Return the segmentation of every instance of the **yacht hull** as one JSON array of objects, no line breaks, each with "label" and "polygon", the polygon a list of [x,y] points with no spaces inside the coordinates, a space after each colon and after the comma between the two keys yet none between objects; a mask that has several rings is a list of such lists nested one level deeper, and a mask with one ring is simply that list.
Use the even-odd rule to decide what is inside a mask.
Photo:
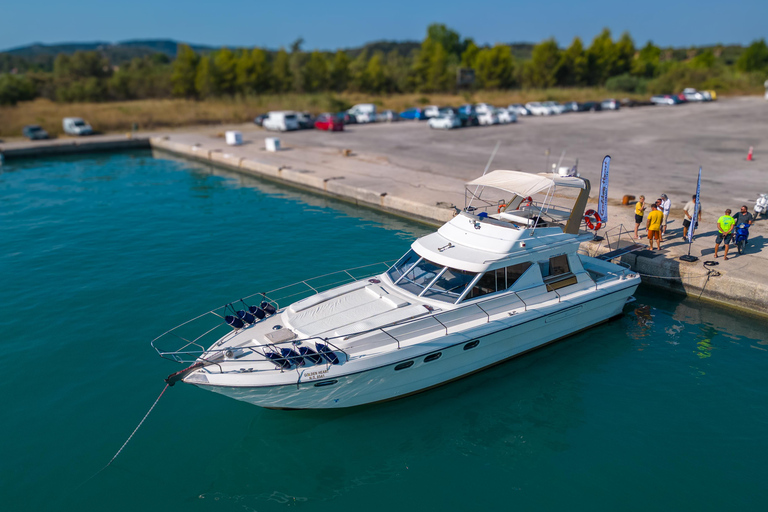
[{"label": "yacht hull", "polygon": [[594,326],[621,314],[625,304],[639,284],[639,279],[625,282],[609,292],[579,301],[566,301],[544,309],[528,310],[474,327],[442,336],[427,343],[406,347],[384,356],[366,358],[365,366],[348,363],[323,370],[324,366],[316,366],[314,380],[302,380],[302,375],[297,372],[297,380],[291,384],[269,385],[220,386],[187,381],[202,388],[266,408],[285,409],[321,409],[342,408],[396,399],[435,387],[479,371]]}]

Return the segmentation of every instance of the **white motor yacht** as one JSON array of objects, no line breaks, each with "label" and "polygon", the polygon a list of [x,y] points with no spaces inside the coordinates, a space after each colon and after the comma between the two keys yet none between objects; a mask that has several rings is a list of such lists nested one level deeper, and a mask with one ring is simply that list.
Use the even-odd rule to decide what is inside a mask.
[{"label": "white motor yacht", "polygon": [[[151,343],[162,356],[190,366],[166,378],[167,383],[183,382],[267,408],[290,409],[342,408],[400,398],[452,381],[553,342],[620,315],[641,280],[630,268],[579,253],[579,244],[595,235],[581,228],[590,188],[589,181],[578,176],[542,175],[503,170],[491,172],[467,184],[465,209],[436,231],[413,242],[409,250],[393,265],[344,271],[242,299],[202,315],[158,337]],[[568,209],[555,205],[569,189],[577,196]],[[181,340],[181,346],[167,347],[170,340]],[[489,201],[488,191],[502,199]]]}]

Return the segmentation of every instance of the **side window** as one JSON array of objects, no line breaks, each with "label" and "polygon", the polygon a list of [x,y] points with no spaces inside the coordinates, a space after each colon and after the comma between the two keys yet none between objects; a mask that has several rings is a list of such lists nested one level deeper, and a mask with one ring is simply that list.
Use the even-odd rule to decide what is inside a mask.
[{"label": "side window", "polygon": [[[484,274],[477,282],[476,284],[465,298],[465,300],[479,297],[489,293],[493,293],[497,291],[497,275],[498,271],[489,271]],[[500,269],[502,273],[502,280],[503,278],[503,269]]]},{"label": "side window", "polygon": [[570,270],[568,262],[567,255],[561,255],[550,258],[549,263],[549,277],[559,276],[560,275],[570,273]]},{"label": "side window", "polygon": [[435,264],[422,258],[419,262],[406,271],[402,278],[398,283],[400,287],[418,296],[443,269]]},{"label": "side window", "polygon": [[506,267],[506,287],[507,288],[511,287],[525,272],[532,265],[531,262],[524,262],[512,266]]}]

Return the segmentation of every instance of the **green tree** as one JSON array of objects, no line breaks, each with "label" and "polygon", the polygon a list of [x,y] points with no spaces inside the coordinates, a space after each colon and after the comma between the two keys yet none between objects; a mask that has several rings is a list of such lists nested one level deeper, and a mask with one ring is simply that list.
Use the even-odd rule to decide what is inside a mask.
[{"label": "green tree", "polygon": [[336,92],[340,92],[346,90],[350,81],[350,60],[347,54],[343,50],[339,49],[336,53],[332,62],[330,72],[330,88]]},{"label": "green tree", "polygon": [[318,92],[329,88],[329,72],[327,60],[319,51],[315,50],[310,55],[303,69],[304,90],[307,92]]},{"label": "green tree", "polygon": [[651,78],[656,76],[660,64],[661,50],[650,41],[638,52],[637,58],[633,60],[631,70],[632,74],[639,77]]},{"label": "green tree", "polygon": [[768,47],[764,39],[759,40],[755,41],[746,49],[744,51],[736,62],[736,68],[741,71],[745,72],[768,71]]},{"label": "green tree", "polygon": [[506,45],[498,44],[491,48],[484,48],[479,51],[475,59],[475,78],[478,86],[485,89],[505,89],[514,86],[515,68],[515,62],[511,52],[511,48]]},{"label": "green tree", "polygon": [[272,67],[273,71],[273,89],[279,93],[290,91],[293,79],[290,67],[290,58],[285,49],[281,48],[275,56]]},{"label": "green tree", "polygon": [[173,95],[178,97],[191,98],[195,97],[197,93],[195,82],[199,58],[189,45],[183,44],[179,44],[177,48],[177,56],[173,63],[171,79]]},{"label": "green tree", "polygon": [[452,82],[448,67],[449,61],[449,56],[447,51],[441,43],[436,43],[429,62],[426,79],[426,90],[431,91],[444,91],[448,90]]},{"label": "green tree", "polygon": [[207,98],[217,94],[217,82],[215,74],[215,67],[212,61],[212,57],[208,55],[202,57],[198,63],[195,81],[195,86],[197,94],[200,98]]},{"label": "green tree", "polygon": [[476,60],[480,50],[473,40],[467,38],[465,50],[461,55],[461,59],[460,63],[463,68],[470,68],[474,69]]},{"label": "green tree", "polygon": [[694,57],[687,63],[691,68],[698,69],[711,69],[715,67],[716,63],[716,58],[712,50],[707,49]]},{"label": "green tree", "polygon": [[384,57],[383,52],[375,52],[367,64],[365,74],[367,82],[367,92],[378,93],[389,92],[388,82],[383,63]]},{"label": "green tree", "polygon": [[270,69],[266,52],[258,47],[251,50],[243,50],[237,58],[235,69],[236,75],[236,88],[238,92],[248,95],[266,92],[270,86]]},{"label": "green tree", "polygon": [[213,60],[214,79],[216,86],[216,94],[222,94],[231,95],[235,93],[236,89],[237,77],[236,70],[237,58],[233,51],[228,48],[224,47],[215,53]]},{"label": "green tree", "polygon": [[462,49],[459,34],[455,31],[442,24],[430,24],[427,29],[427,38],[436,43],[440,44],[449,55],[460,55]]},{"label": "green tree", "polygon": [[36,95],[36,90],[32,81],[24,76],[6,73],[0,74],[0,105],[14,105],[18,102],[32,100]]},{"label": "green tree", "polygon": [[593,39],[591,46],[587,49],[588,69],[588,83],[591,85],[602,85],[610,76],[613,71],[617,57],[609,28],[605,28],[600,34]]},{"label": "green tree", "polygon": [[631,69],[635,54],[635,46],[633,41],[628,32],[624,32],[619,40],[614,45],[613,50],[615,55],[613,65],[609,72],[609,76],[614,76],[626,73],[628,73]]},{"label": "green tree", "polygon": [[582,41],[579,37],[575,37],[570,45],[566,50],[562,52],[556,75],[556,80],[559,85],[570,86],[581,86],[587,84],[587,58],[584,50]]},{"label": "green tree", "polygon": [[561,59],[560,54],[561,52],[553,37],[534,46],[531,60],[526,63],[524,73],[524,78],[527,85],[533,87],[541,87],[543,88],[555,86],[557,79],[558,67]]}]

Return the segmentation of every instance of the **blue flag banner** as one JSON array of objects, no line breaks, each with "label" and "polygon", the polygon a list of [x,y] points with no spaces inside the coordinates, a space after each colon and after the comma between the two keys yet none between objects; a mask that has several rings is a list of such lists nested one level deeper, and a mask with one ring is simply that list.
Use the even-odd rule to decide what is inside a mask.
[{"label": "blue flag banner", "polygon": [[597,213],[602,221],[603,225],[607,225],[607,208],[608,198],[609,168],[611,159],[610,155],[606,155],[603,161],[602,166],[600,182],[600,188],[599,192]]},{"label": "blue flag banner", "polygon": [[691,221],[691,224],[688,231],[688,237],[686,241],[689,243],[692,243],[695,229],[698,221],[698,217],[700,208],[700,193],[701,179],[702,169],[700,166],[698,177],[696,193],[695,200],[694,210]]}]

